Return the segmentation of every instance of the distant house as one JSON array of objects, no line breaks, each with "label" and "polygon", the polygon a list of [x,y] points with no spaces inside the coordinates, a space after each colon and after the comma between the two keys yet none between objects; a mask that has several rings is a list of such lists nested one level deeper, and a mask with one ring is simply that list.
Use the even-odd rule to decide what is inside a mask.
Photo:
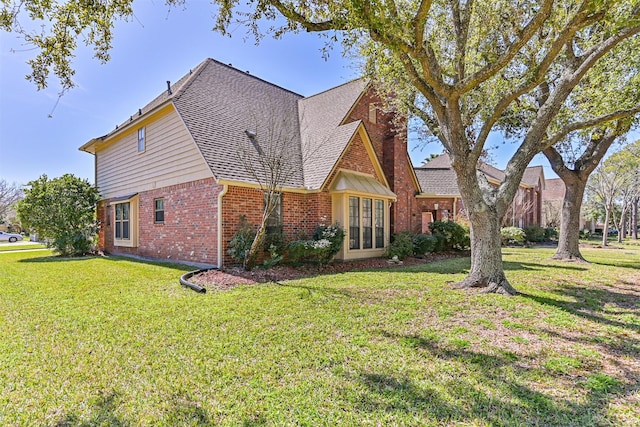
[{"label": "distant house", "polygon": [[[112,253],[223,266],[234,261],[228,255],[229,242],[241,226],[241,216],[254,225],[260,222],[264,209],[264,180],[269,175],[260,162],[277,141],[287,144],[282,160],[290,171],[279,184],[279,203],[268,223],[280,226],[288,239],[311,234],[318,224],[339,223],[346,231],[345,243],[337,258],[344,260],[382,256],[394,232],[427,230],[431,220],[455,219],[462,207],[454,175],[443,156],[420,168],[413,168],[407,152],[406,127],[397,124],[393,113],[383,111],[381,100],[365,80],[358,79],[309,97],[305,97],[214,60],[208,58],[192,70],[106,135],[89,140],[80,149],[95,156],[96,184],[102,197],[98,207],[98,216],[102,225],[99,235],[99,246]],[[544,177],[533,174],[531,182],[523,180],[520,206],[531,200],[533,208],[516,215],[518,224],[527,225],[539,221],[540,207],[537,200]],[[488,176],[499,180],[500,171],[485,164]]]},{"label": "distant house", "polygon": [[[421,232],[427,232],[429,225],[432,221],[448,220],[457,220],[460,215],[464,215],[464,208],[457,183],[457,177],[451,166],[451,160],[447,154],[443,154],[414,169],[422,191],[417,196],[421,220]],[[542,191],[545,185],[543,170],[542,166],[534,166],[526,169],[518,190],[511,207],[502,222],[506,226],[525,227],[541,224],[542,216]],[[497,185],[504,179],[504,172],[484,162],[480,162],[479,167],[490,183]]]},{"label": "distant house", "polygon": [[409,230],[409,213],[419,188],[408,155],[404,131],[397,132],[392,122],[393,116],[380,110],[380,101],[364,80],[356,80],[310,97],[304,97],[212,59],[207,59],[108,134],[89,141],[79,149],[95,155],[96,184],[103,199],[99,204],[98,215],[103,225],[99,236],[100,246],[109,252],[210,264],[220,266],[232,261],[227,254],[228,243],[240,227],[240,215],[256,225],[261,219],[264,203],[259,181],[240,160],[240,152],[247,158],[263,154],[276,131],[286,139],[290,147],[286,161],[294,163],[295,172],[282,183],[280,205],[273,219],[289,238],[311,233],[319,223],[339,222],[348,234],[339,259],[382,256],[393,232]]},{"label": "distant house", "polygon": [[[566,189],[565,185],[561,178],[555,178],[546,180],[544,189],[542,194],[543,198],[543,213],[542,224],[546,227],[559,227],[560,223],[562,207]],[[580,229],[593,232],[599,226],[593,221],[587,220],[581,214],[580,221]]]}]

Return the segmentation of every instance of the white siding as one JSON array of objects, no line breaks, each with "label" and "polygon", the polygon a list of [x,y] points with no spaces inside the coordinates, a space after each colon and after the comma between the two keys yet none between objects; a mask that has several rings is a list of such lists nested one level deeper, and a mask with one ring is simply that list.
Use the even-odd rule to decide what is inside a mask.
[{"label": "white siding", "polygon": [[[168,113],[128,130],[103,149],[99,148],[96,154],[97,184],[102,198],[116,197],[211,177],[213,176],[182,121],[173,108]],[[137,129],[143,125],[146,126],[146,150],[140,154],[137,150]]]}]

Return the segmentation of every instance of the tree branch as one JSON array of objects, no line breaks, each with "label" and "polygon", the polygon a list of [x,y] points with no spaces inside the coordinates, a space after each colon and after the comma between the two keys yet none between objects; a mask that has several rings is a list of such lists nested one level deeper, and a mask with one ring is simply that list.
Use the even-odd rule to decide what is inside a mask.
[{"label": "tree branch", "polygon": [[540,9],[524,28],[523,28],[518,37],[507,49],[502,56],[492,63],[487,65],[472,75],[456,84],[453,90],[462,95],[490,78],[505,67],[517,54],[520,50],[536,33],[550,16],[554,0],[545,0]]}]

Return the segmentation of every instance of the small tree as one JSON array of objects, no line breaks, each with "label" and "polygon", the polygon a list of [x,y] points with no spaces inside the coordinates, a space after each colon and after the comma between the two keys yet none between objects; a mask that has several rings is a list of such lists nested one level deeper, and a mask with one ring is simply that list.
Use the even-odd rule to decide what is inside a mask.
[{"label": "small tree", "polygon": [[249,143],[238,148],[238,158],[243,169],[262,191],[264,204],[261,218],[252,242],[243,259],[245,269],[251,269],[255,264],[258,256],[264,245],[266,235],[269,226],[280,227],[280,223],[282,196],[283,187],[290,186],[296,175],[300,173],[299,168],[301,153],[296,143],[298,122],[296,117],[287,116],[280,118],[272,112],[278,108],[274,99],[274,105],[255,111],[249,128],[245,132]]},{"label": "small tree", "polygon": [[34,230],[40,237],[48,240],[50,246],[54,248],[63,256],[71,256],[84,255],[92,250],[98,223],[95,216],[95,208],[99,198],[98,190],[87,181],[70,174],[66,174],[61,177],[49,180],[46,175],[28,183],[25,190],[25,197],[18,204],[17,210],[23,226],[28,229]]},{"label": "small tree", "polygon": [[3,178],[0,182],[0,222],[6,219],[5,217],[8,213],[10,207],[20,200],[23,194],[19,186],[15,183],[11,184],[5,180]]}]

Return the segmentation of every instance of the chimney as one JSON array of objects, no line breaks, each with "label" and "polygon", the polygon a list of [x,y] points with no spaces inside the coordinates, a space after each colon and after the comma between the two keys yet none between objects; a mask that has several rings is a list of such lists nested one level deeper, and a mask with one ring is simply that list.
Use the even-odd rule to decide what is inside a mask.
[{"label": "chimney", "polygon": [[167,95],[170,96],[172,95],[171,86],[171,85],[170,81],[167,81]]}]

